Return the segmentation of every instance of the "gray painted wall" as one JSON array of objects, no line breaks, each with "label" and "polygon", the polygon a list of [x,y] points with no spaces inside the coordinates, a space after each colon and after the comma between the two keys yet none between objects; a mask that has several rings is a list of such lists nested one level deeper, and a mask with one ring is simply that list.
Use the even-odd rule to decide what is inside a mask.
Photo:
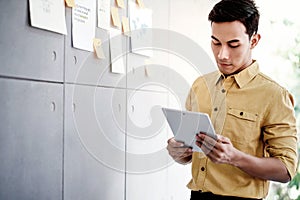
[{"label": "gray painted wall", "polygon": [[[170,135],[165,125],[157,134],[147,140],[139,137],[131,119],[144,119],[144,110],[151,109],[155,105],[169,105],[169,95],[167,91],[153,88],[138,89],[140,82],[145,82],[156,76],[168,79],[168,74],[154,71],[133,70],[133,68],[145,65],[145,57],[134,54],[129,54],[124,56],[127,72],[123,74],[114,74],[110,72],[109,63],[109,46],[105,44],[103,48],[107,59],[103,60],[96,59],[93,53],[73,48],[71,43],[71,9],[66,7],[67,36],[35,28],[30,26],[28,1],[12,0],[8,1],[0,0],[0,110],[0,200],[25,199],[31,200],[36,199],[70,200],[79,199],[91,200],[96,199],[112,200],[125,199],[188,199],[188,191],[185,187],[186,182],[182,181],[182,175],[178,175],[176,169],[183,171],[190,167],[184,169],[173,164],[164,148],[167,139]],[[145,5],[153,10],[153,28],[169,28],[170,1],[145,0]],[[96,27],[96,36],[104,41],[109,38],[108,32]],[[129,49],[129,38],[122,36],[124,51]],[[168,62],[168,57],[153,56],[153,60]],[[127,9],[120,10],[120,15],[128,16]],[[152,152],[159,151],[158,158],[151,158]],[[180,185],[180,189],[173,190],[173,185]],[[115,6],[115,2],[111,0],[111,5]],[[143,128],[136,130],[147,130]]]}]

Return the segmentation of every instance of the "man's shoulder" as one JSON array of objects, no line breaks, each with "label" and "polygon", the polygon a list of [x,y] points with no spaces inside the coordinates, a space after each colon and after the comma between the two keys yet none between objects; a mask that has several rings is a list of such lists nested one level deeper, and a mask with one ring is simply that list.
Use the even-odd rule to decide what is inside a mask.
[{"label": "man's shoulder", "polygon": [[285,88],[276,81],[267,75],[261,72],[259,72],[257,76],[257,80],[261,81],[260,82],[260,85],[264,87],[267,87],[271,89],[281,91],[286,90],[286,88]]},{"label": "man's shoulder", "polygon": [[259,81],[256,85],[261,89],[258,91],[263,91],[264,96],[272,99],[281,97],[286,96],[291,96],[288,98],[292,98],[292,95],[289,90],[276,81],[265,74],[260,72],[257,76],[257,80]]}]

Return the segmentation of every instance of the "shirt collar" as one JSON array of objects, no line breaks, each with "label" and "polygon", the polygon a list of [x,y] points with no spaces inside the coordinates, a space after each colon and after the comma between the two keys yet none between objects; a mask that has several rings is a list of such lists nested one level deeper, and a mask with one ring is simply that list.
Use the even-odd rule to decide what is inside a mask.
[{"label": "shirt collar", "polygon": [[[254,61],[251,65],[240,72],[231,76],[235,77],[234,78],[236,82],[240,89],[241,88],[243,87],[252,80],[259,72],[259,66],[257,62],[257,61],[254,60]],[[216,84],[220,81],[226,78],[225,77],[220,71],[219,74],[219,75],[216,81]]]}]

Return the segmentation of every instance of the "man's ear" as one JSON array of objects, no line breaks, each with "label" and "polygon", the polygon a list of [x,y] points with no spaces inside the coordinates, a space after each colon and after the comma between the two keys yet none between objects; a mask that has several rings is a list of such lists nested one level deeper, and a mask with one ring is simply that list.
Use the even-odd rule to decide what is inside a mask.
[{"label": "man's ear", "polygon": [[253,49],[258,43],[261,37],[261,35],[259,34],[254,34],[251,38],[250,42],[251,46],[250,48]]}]

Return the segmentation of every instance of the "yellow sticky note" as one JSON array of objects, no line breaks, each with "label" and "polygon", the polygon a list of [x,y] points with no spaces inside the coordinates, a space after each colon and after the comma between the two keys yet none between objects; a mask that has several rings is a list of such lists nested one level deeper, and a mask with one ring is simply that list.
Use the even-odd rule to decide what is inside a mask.
[{"label": "yellow sticky note", "polygon": [[65,0],[67,6],[70,7],[75,7],[75,0]]},{"label": "yellow sticky note", "polygon": [[124,0],[116,0],[118,7],[123,8],[125,8]]},{"label": "yellow sticky note", "polygon": [[121,24],[119,16],[118,9],[115,7],[111,7],[111,14],[114,27],[115,26],[121,28]]},{"label": "yellow sticky note", "polygon": [[95,50],[97,58],[101,59],[105,59],[105,56],[103,51],[102,44],[101,40],[97,38],[94,38],[93,41],[94,50]]},{"label": "yellow sticky note", "polygon": [[143,1],[144,0],[136,0],[136,1],[139,6],[139,7],[144,8],[145,8]]},{"label": "yellow sticky note", "polygon": [[130,36],[130,33],[129,20],[128,18],[123,16],[122,19],[122,29],[124,34],[128,36]]}]

